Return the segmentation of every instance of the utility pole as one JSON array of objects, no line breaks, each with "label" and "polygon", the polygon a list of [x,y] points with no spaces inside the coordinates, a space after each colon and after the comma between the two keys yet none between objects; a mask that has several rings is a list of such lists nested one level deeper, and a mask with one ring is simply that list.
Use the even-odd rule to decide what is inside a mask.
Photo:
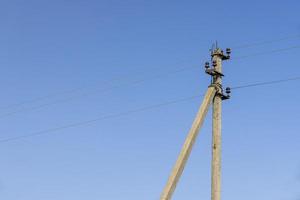
[{"label": "utility pole", "polygon": [[[222,50],[218,48],[214,49],[211,52],[214,74],[212,74],[213,83],[217,91],[215,96],[213,100],[213,118],[212,149],[212,165],[211,172],[212,170],[211,181],[211,200],[221,200],[221,132],[222,122],[221,124],[222,116],[222,100],[228,99],[230,95],[226,96],[223,95],[222,80],[223,75],[222,72],[222,61],[229,59],[230,49],[227,49],[227,55],[225,56]],[[229,94],[231,89],[226,88],[226,92]]]},{"label": "utility pole", "polygon": [[192,150],[192,149],[209,108],[210,104],[213,103],[213,147],[212,170],[212,200],[220,200],[220,190],[221,186],[220,182],[221,166],[221,104],[222,100],[229,99],[230,88],[226,88],[227,95],[223,95],[222,80],[223,75],[222,72],[222,61],[230,58],[230,49],[226,49],[226,55],[224,55],[222,50],[217,47],[211,50],[212,63],[213,67],[210,67],[210,63],[206,62],[205,65],[206,70],[204,71],[212,77],[212,82],[208,89],[194,121],[186,139],[173,169],[166,185],[161,195],[160,200],[170,200],[176,188],[176,186],[183,172],[185,166]]},{"label": "utility pole", "polygon": [[199,109],[198,113],[195,119],[187,137],[181,151],[176,163],[172,171],[168,181],[161,196],[160,200],[170,200],[183,171],[190,154],[193,146],[197,137],[199,130],[203,123],[209,107],[216,93],[216,88],[212,86],[213,87],[209,87],[207,91],[202,104]]}]

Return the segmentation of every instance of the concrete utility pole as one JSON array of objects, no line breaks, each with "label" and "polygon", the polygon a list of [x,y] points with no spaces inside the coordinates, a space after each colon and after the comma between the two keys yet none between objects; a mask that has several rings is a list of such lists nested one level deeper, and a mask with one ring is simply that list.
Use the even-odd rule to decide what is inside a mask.
[{"label": "concrete utility pole", "polygon": [[[227,50],[228,55],[226,57],[223,53],[223,51],[218,48],[214,49],[216,50],[212,50],[212,58],[214,73],[212,76],[213,80],[213,84],[216,86],[217,92],[213,100],[213,125],[212,148],[212,166],[211,171],[212,169],[211,196],[211,200],[221,200],[221,131],[222,123],[221,125],[222,105],[222,101],[228,97],[223,95],[222,80],[223,75],[222,72],[222,61],[228,59],[229,59],[230,49]],[[226,92],[230,93],[229,87]]]},{"label": "concrete utility pole", "polygon": [[181,175],[183,171],[194,144],[197,136],[199,132],[199,130],[203,123],[209,107],[216,93],[216,88],[214,87],[209,87],[207,91],[202,104],[195,119],[188,135],[182,148],[181,152],[173,169],[170,176],[166,186],[161,196],[160,200],[170,200],[173,193],[175,189]]},{"label": "concrete utility pole", "polygon": [[227,95],[223,95],[222,82],[222,60],[230,59],[230,49],[226,50],[227,55],[224,55],[222,50],[218,48],[214,48],[211,52],[213,67],[211,68],[209,62],[205,63],[206,73],[212,76],[212,83],[209,87],[195,119],[187,137],[177,160],[166,185],[161,195],[160,200],[170,200],[183,171],[189,157],[198,134],[209,108],[210,105],[213,101],[213,148],[212,171],[212,200],[220,200],[220,191],[221,155],[221,102],[225,99],[229,99],[230,88],[226,88]]}]

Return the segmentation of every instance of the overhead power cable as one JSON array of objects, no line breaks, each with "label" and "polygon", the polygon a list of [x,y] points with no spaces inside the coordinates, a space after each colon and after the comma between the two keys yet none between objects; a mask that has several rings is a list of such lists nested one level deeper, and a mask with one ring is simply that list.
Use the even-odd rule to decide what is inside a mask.
[{"label": "overhead power cable", "polygon": [[[56,104],[68,102],[72,100],[88,96],[89,95],[94,94],[100,92],[102,93],[108,91],[128,86],[140,84],[144,82],[163,78],[168,75],[175,74],[185,71],[193,69],[195,69],[199,66],[193,66],[191,67],[187,67],[164,73],[156,75],[146,78],[137,80],[129,81],[122,85],[114,86],[107,88],[96,89],[95,88],[93,92],[88,92],[74,96],[58,100],[43,104],[26,108],[24,108],[10,112],[5,113],[1,115],[0,114],[0,119],[4,118],[20,113],[39,109],[53,105],[57,105]],[[284,51],[292,50],[293,49],[300,48],[300,46],[294,46],[292,47],[272,50],[270,51],[262,52],[250,55],[238,57],[234,57],[231,59],[238,60],[250,57],[263,55],[267,54],[278,53]]]},{"label": "overhead power cable", "polygon": [[[82,88],[77,88],[65,91],[55,93],[26,100],[12,104],[0,107],[1,108],[3,109],[16,107],[21,106],[26,104],[38,102],[46,99],[62,95],[75,93],[83,90],[87,88],[85,87],[80,87]],[[289,36],[271,40],[267,40],[259,42],[255,42],[250,44],[239,45],[232,48],[234,49],[240,49],[268,44],[287,40],[300,38],[300,34],[297,35]],[[239,60],[245,58],[262,55],[275,53],[283,51],[292,50],[290,49],[300,48],[295,46],[289,48],[273,50],[274,51],[263,52],[245,56],[237,57],[233,57],[233,59],[237,59]],[[121,76],[103,82],[109,83],[116,80],[119,80],[125,77]],[[52,104],[56,104],[59,102],[66,102],[63,100],[61,101],[56,101]],[[20,111],[14,111],[16,112],[11,112],[13,113],[17,113]],[[51,103],[47,103],[47,105],[52,105]],[[32,109],[28,109],[23,109],[27,111]],[[46,107],[44,106],[35,106],[38,107]],[[35,110],[37,108],[35,108],[31,110]],[[8,116],[11,115],[8,112]]]},{"label": "overhead power cable", "polygon": [[53,128],[40,131],[34,132],[30,134],[13,137],[8,138],[0,139],[0,143],[8,142],[10,141],[17,140],[30,137],[47,134],[52,132],[56,132],[60,130],[66,129],[68,128],[77,127],[94,123],[100,121],[112,118],[116,118],[128,115],[135,113],[141,112],[158,108],[182,102],[191,100],[199,97],[202,95],[195,95],[197,96],[193,96],[185,98],[174,100],[169,101],[162,103],[152,105],[144,107],[119,113],[103,116],[95,119],[83,121],[66,125],[61,126]]},{"label": "overhead power cable", "polygon": [[193,69],[194,69],[198,68],[194,66],[190,67],[187,67],[178,69],[164,73],[155,75],[145,78],[141,79],[133,80],[124,84],[113,86],[107,88],[103,88],[99,89],[99,88],[94,89],[94,90],[95,91],[82,93],[75,96],[68,97],[47,103],[34,106],[28,108],[24,108],[2,114],[0,114],[0,119],[4,118],[20,113],[35,110],[54,105],[71,101],[79,98],[86,97],[92,94],[98,93],[102,94],[109,91],[116,89],[134,85],[137,85],[145,82],[154,80],[164,78],[169,75],[173,75],[181,72]]},{"label": "overhead power cable", "polygon": [[[0,107],[0,109],[7,109],[24,105],[37,102],[51,98],[62,95],[75,93],[84,90],[95,87],[93,86],[89,86],[83,87],[85,86],[81,87],[80,87],[72,89],[54,93],[30,99],[15,103],[3,106]],[[101,83],[111,84],[112,83],[115,81],[119,81],[129,77],[128,75],[123,75],[125,74],[106,80],[101,80]],[[185,67],[188,69],[182,68],[169,71],[166,73],[172,73],[174,70],[176,74],[177,71],[183,71],[194,68],[192,67]],[[156,67],[152,68],[152,69],[156,70],[161,68]],[[179,62],[175,62],[174,65],[180,63],[180,60]],[[99,90],[99,88],[96,88],[96,90]]]},{"label": "overhead power cable", "polygon": [[270,85],[277,84],[285,82],[300,80],[300,76],[296,76],[298,77],[295,77],[284,79],[270,81],[262,82],[255,83],[243,85],[232,87],[230,88],[233,90],[248,88],[250,87],[254,87],[266,85]]},{"label": "overhead power cable", "polygon": [[232,47],[232,49],[241,49],[248,48],[252,47],[261,46],[274,43],[284,41],[295,39],[299,39],[300,38],[300,34],[296,34],[298,35],[293,35],[279,38],[270,40],[266,40],[252,43],[245,44]]},{"label": "overhead power cable", "polygon": [[299,49],[300,47],[300,45],[296,45],[298,46],[293,46],[285,48],[271,50],[269,51],[260,52],[247,55],[244,56],[232,57],[233,60],[239,60],[247,58],[252,57],[260,56],[270,54],[278,53],[291,50],[295,49]]},{"label": "overhead power cable", "polygon": [[[139,108],[114,114],[112,114],[104,116],[94,119],[69,124],[57,127],[39,131],[24,135],[6,138],[0,139],[0,143],[4,143],[16,140],[42,135],[51,133],[70,128],[82,126],[91,124],[96,122],[113,118],[116,118],[140,112],[142,112],[158,108],[163,107],[170,105],[192,100],[202,96],[204,95],[194,95],[196,96],[192,96],[180,99],[167,101],[162,103],[152,105]],[[258,82],[256,83],[237,86],[232,87],[233,90],[249,88],[250,87],[256,87],[266,85],[270,85],[282,83],[284,82],[300,80],[300,75],[295,77],[270,81],[264,82]]]}]

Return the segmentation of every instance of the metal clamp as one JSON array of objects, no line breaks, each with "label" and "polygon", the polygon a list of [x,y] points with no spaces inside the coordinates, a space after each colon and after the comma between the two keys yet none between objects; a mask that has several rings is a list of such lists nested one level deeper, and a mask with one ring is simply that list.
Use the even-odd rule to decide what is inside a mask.
[{"label": "metal clamp", "polygon": [[231,95],[230,97],[231,89],[228,87],[226,87],[225,92],[227,94],[224,94],[222,85],[221,84],[213,83],[208,87],[215,87],[216,91],[217,89],[216,95],[220,97],[221,97],[222,100],[226,100],[230,99]]}]

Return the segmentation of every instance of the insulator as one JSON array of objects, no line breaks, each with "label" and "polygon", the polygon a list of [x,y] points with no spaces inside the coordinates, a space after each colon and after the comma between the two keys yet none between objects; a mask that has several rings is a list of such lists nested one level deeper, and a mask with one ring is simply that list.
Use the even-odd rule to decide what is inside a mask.
[{"label": "insulator", "polygon": [[217,63],[214,59],[213,64],[213,66],[216,67],[217,65]]},{"label": "insulator", "polygon": [[226,89],[226,93],[229,94],[231,93],[231,88],[227,87]]},{"label": "insulator", "polygon": [[226,51],[227,54],[231,54],[231,49],[229,48],[227,48]]},{"label": "insulator", "polygon": [[209,62],[206,62],[205,64],[205,68],[208,69],[210,67]]}]

